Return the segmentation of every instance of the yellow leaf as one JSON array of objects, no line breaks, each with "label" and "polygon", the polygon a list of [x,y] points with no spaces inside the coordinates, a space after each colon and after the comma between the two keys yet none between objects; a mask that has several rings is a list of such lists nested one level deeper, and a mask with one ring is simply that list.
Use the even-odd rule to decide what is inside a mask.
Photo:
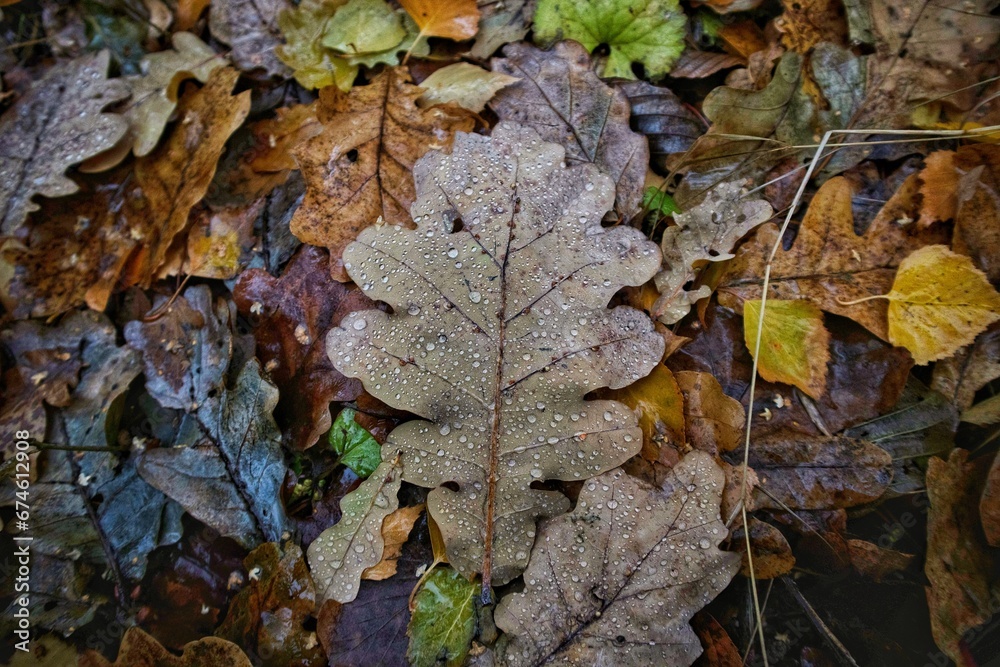
[{"label": "yellow leaf", "polygon": [[943,245],[932,245],[918,249],[901,262],[890,293],[886,297],[890,302],[888,312],[889,341],[894,345],[906,348],[920,365],[951,356],[960,348],[972,342],[978,334],[1000,317],[1000,296],[988,281],[984,273],[975,267],[971,259],[953,252]]},{"label": "yellow leaf", "polygon": [[1000,395],[996,395],[984,400],[964,411],[961,416],[961,421],[976,424],[982,426],[1000,423]]},{"label": "yellow leaf", "polygon": [[[794,385],[813,398],[819,398],[825,390],[827,371],[829,335],[823,324],[822,312],[816,305],[804,300],[787,300],[769,299],[766,305],[758,363],[758,371],[765,380]],[[746,344],[752,355],[755,351],[761,300],[749,300],[744,303],[744,324]]]},{"label": "yellow leaf", "polygon": [[641,455],[648,460],[658,460],[660,445],[671,444],[678,447],[685,442],[684,398],[678,383],[669,369],[659,363],[649,375],[622,389],[610,390],[601,393],[602,398],[621,401],[637,412],[644,439]]},{"label": "yellow leaf", "polygon": [[410,15],[419,26],[421,37],[441,37],[459,41],[470,39],[477,33],[480,14],[475,0],[400,0],[400,4]]}]

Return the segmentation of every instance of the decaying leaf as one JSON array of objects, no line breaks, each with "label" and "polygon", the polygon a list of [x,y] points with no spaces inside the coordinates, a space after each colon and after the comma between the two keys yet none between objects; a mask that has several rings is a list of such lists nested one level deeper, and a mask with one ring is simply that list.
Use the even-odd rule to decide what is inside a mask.
[{"label": "decaying leaf", "polygon": [[480,0],[477,4],[480,11],[480,20],[475,42],[469,54],[475,58],[485,60],[504,44],[522,40],[527,33],[535,10],[536,0],[505,0],[501,3],[490,0]]},{"label": "decaying leaf", "polygon": [[658,363],[646,377],[622,389],[600,392],[600,397],[618,401],[632,408],[637,414],[640,427],[643,433],[643,447],[639,454],[648,460],[654,461],[659,460],[661,446],[669,444],[679,448],[685,441],[685,424],[684,399],[679,386],[670,370]]},{"label": "decaying leaf", "polygon": [[792,571],[796,561],[789,544],[779,529],[768,523],[750,516],[750,541],[753,559],[752,571],[746,549],[745,527],[741,526],[733,531],[733,543],[737,551],[742,554],[740,574],[746,577],[754,577],[758,579],[775,579]]},{"label": "decaying leaf", "polygon": [[421,585],[414,598],[414,606],[407,632],[410,637],[407,658],[413,667],[462,667],[465,663],[477,625],[476,599],[479,588],[456,571],[448,567],[436,568]]},{"label": "decaying leaf", "polygon": [[655,80],[664,77],[683,50],[686,19],[676,0],[583,0],[579,2],[563,2],[559,0],[539,0],[533,27],[536,42],[548,46],[559,40],[576,40],[592,53],[599,45],[606,45],[610,51],[597,67],[600,76],[634,79],[633,64],[641,64],[647,77]]},{"label": "decaying leaf", "polygon": [[694,612],[702,608],[729,583],[739,566],[739,556],[717,549],[728,532],[718,515],[724,475],[708,453],[692,452],[670,471],[662,489],[646,486],[617,469],[585,483],[574,512],[543,522],[525,577],[525,591],[505,596],[495,611],[496,624],[506,633],[499,651],[505,665],[592,664],[609,661],[617,665],[690,665],[701,652],[701,644],[688,623]]},{"label": "decaying leaf", "polygon": [[972,406],[976,392],[989,382],[1000,376],[1000,326],[994,324],[969,346],[960,350],[953,356],[938,362],[934,366],[931,387],[948,398],[960,412]]},{"label": "decaying leaf", "polygon": [[653,315],[666,324],[673,324],[686,316],[694,302],[709,295],[712,291],[707,285],[686,291],[685,286],[696,277],[696,270],[703,264],[732,258],[731,250],[738,240],[752,229],[768,220],[772,213],[771,206],[761,199],[747,197],[739,182],[722,182],[707,193],[704,200],[694,208],[674,216],[675,224],[664,231],[661,243],[664,267],[655,277],[656,286],[661,295],[653,307]]},{"label": "decaying leaf", "polygon": [[325,339],[329,330],[338,324],[346,313],[375,306],[359,289],[332,280],[329,275],[327,254],[319,248],[302,247],[290,261],[279,279],[260,269],[251,269],[241,275],[234,289],[234,300],[241,313],[254,325],[257,354],[280,392],[275,414],[289,445],[303,449],[312,446],[331,426],[329,403],[336,401],[351,401],[358,397],[362,389],[359,381],[342,376],[333,366],[325,351]]},{"label": "decaying leaf", "polygon": [[383,520],[381,529],[384,545],[382,559],[379,563],[366,569],[362,574],[361,579],[379,581],[390,578],[396,574],[403,547],[407,541],[415,523],[423,513],[426,505],[421,504],[412,506],[400,507],[391,513]]},{"label": "decaying leaf", "polygon": [[690,148],[698,137],[704,133],[704,127],[692,111],[685,107],[679,98],[667,88],[655,86],[643,81],[627,81],[616,84],[617,88],[627,95],[631,109],[631,125],[634,130],[647,137],[649,144],[650,156],[652,164],[662,169],[666,168],[666,160],[671,154],[682,153]]},{"label": "decaying leaf", "polygon": [[499,90],[516,82],[518,78],[502,73],[488,71],[469,63],[461,62],[437,70],[420,83],[420,87],[426,91],[417,101],[419,106],[424,107],[453,102],[475,113],[482,112],[486,105]]},{"label": "decaying leaf", "polygon": [[419,27],[421,37],[440,37],[459,41],[470,39],[476,35],[480,14],[475,0],[400,0],[400,4],[415,21]]},{"label": "decaying leaf", "polygon": [[770,299],[766,302],[763,326],[760,327],[761,300],[749,300],[744,303],[744,329],[746,346],[752,355],[757,348],[757,331],[761,327],[760,354],[758,361],[758,371],[763,378],[771,382],[780,382],[794,385],[810,396],[817,399],[824,393],[826,386],[830,336],[823,323],[822,311],[817,306],[806,300],[786,300]]},{"label": "decaying leaf", "polygon": [[501,120],[513,121],[532,127],[547,141],[564,145],[568,164],[593,163],[614,180],[616,187],[615,213],[622,221],[630,218],[639,207],[649,156],[647,143],[629,127],[629,104],[624,94],[604,84],[591,69],[590,57],[578,43],[568,41],[558,43],[551,51],[543,51],[522,42],[504,47],[504,58],[495,58],[491,64],[493,71],[522,79],[498,93],[491,105]]},{"label": "decaying leaf", "polygon": [[417,159],[429,150],[447,148],[456,130],[470,131],[474,125],[470,114],[452,104],[422,110],[414,104],[424,91],[410,83],[409,74],[403,69],[390,69],[377,76],[370,85],[354,88],[349,95],[332,88],[325,88],[320,95],[319,119],[325,127],[321,133],[298,146],[294,151],[307,185],[306,197],[291,221],[292,232],[305,243],[328,247],[331,251],[332,275],[338,280],[347,281],[340,258],[343,249],[364,229],[380,218],[386,223],[410,225],[409,208],[415,198],[411,171]]},{"label": "decaying leaf", "polygon": [[273,542],[267,542],[251,552],[244,561],[244,566],[249,575],[247,584],[230,602],[228,615],[216,631],[216,636],[240,646],[250,657],[265,664],[306,665],[318,664],[324,657],[313,632],[306,630],[303,625],[315,611],[316,602],[314,586],[300,548],[294,544],[285,545],[284,550]]},{"label": "decaying leaf", "polygon": [[977,480],[981,478],[976,472],[976,463],[968,461],[969,451],[955,448],[947,461],[934,457],[929,460],[927,472],[927,490],[930,503],[927,530],[927,555],[924,569],[928,580],[927,598],[930,609],[931,628],[937,645],[958,664],[963,664],[960,642],[966,632],[988,621],[994,612],[995,586],[989,554],[983,540],[977,512]]},{"label": "decaying leaf", "polygon": [[129,125],[122,116],[103,112],[106,107],[128,96],[128,89],[123,81],[106,79],[110,55],[105,51],[51,67],[46,74],[0,118],[0,234],[10,236],[21,227],[29,213],[39,208],[32,200],[32,196],[61,197],[77,192],[78,185],[63,174],[67,168],[114,146],[125,134]]},{"label": "decaying leaf", "polygon": [[153,637],[136,626],[128,629],[123,638],[116,661],[112,663],[99,653],[91,649],[81,656],[78,665],[82,667],[200,667],[207,665],[214,665],[230,667],[252,667],[252,663],[237,644],[215,637],[208,637],[186,645],[181,656],[176,656],[166,649]]},{"label": "decaying leaf", "polygon": [[691,371],[679,371],[674,375],[684,398],[684,408],[686,440],[693,448],[715,455],[734,450],[742,441],[742,436],[745,420],[744,410],[739,402],[725,394],[721,385],[710,373]]},{"label": "decaying leaf", "polygon": [[752,443],[749,454],[749,464],[756,472],[759,482],[755,495],[755,508],[812,510],[845,508],[876,500],[886,491],[892,480],[892,460],[887,452],[873,444],[844,437],[825,438],[791,434],[780,438],[765,438]]},{"label": "decaying leaf", "polygon": [[336,11],[347,0],[304,0],[293,8],[287,8],[279,12],[277,22],[287,44],[276,47],[275,52],[279,59],[293,70],[295,79],[305,88],[312,89],[336,85],[342,90],[350,90],[359,70],[358,64],[352,64],[322,44],[326,31]]},{"label": "decaying leaf", "polygon": [[988,543],[995,547],[1000,547],[1000,456],[995,456],[987,476],[986,481],[980,500],[979,506],[983,529]]},{"label": "decaying leaf", "polygon": [[[432,489],[427,504],[448,546],[449,561],[467,577],[482,571],[484,587],[516,578],[526,564],[537,518],[563,513],[569,504],[560,493],[531,489],[532,482],[549,479],[582,480],[620,464],[639,451],[642,437],[635,415],[625,406],[609,401],[582,401],[583,394],[601,387],[620,388],[646,375],[661,358],[664,343],[644,314],[625,306],[609,310],[605,306],[618,287],[645,283],[660,263],[657,249],[636,230],[625,226],[604,229],[600,222],[613,200],[613,182],[591,165],[563,166],[563,147],[543,142],[533,130],[501,122],[489,138],[459,133],[451,154],[431,153],[416,165],[419,199],[412,209],[417,231],[386,225],[370,227],[345,251],[344,262],[351,276],[370,297],[388,302],[395,312],[365,311],[349,315],[328,337],[328,353],[343,374],[361,378],[370,392],[391,406],[428,419],[407,422],[393,431],[383,448],[383,460],[402,452],[404,480]],[[455,481],[458,492],[441,485]]]},{"label": "decaying leaf", "polygon": [[[878,215],[863,235],[855,234],[851,205],[853,190],[847,178],[836,177],[826,181],[814,196],[791,248],[777,251],[772,264],[768,299],[794,299],[807,298],[825,311],[851,318],[884,340],[888,339],[885,301],[880,299],[845,305],[849,301],[884,294],[889,291],[896,268],[907,254],[928,243],[943,242],[948,238],[938,229],[919,230],[915,225],[901,226],[888,216]],[[760,299],[765,264],[777,237],[777,226],[765,225],[738,250],[719,286],[720,302],[727,306],[726,292],[733,292],[743,300]]]},{"label": "decaying leaf", "polygon": [[282,43],[278,17],[281,11],[292,6],[287,0],[216,0],[211,4],[209,23],[212,35],[221,42],[230,46],[232,62],[242,71],[262,70],[267,76],[287,78],[292,72],[276,55],[275,48]]},{"label": "decaying leaf", "polygon": [[978,334],[1000,318],[1000,294],[991,286],[984,273],[975,267],[970,258],[952,252],[944,245],[934,245],[921,248],[909,255],[901,262],[890,293],[885,297],[889,300],[888,315],[889,341],[910,351],[916,363],[921,365],[950,356],[960,348],[972,342]]},{"label": "decaying leaf", "polygon": [[376,566],[382,559],[384,540],[382,533],[383,520],[399,507],[397,495],[402,479],[403,468],[398,457],[383,462],[367,480],[341,500],[342,519],[315,539],[307,550],[307,557],[321,602],[332,599],[343,604],[354,600],[357,595],[362,574],[366,569]]}]

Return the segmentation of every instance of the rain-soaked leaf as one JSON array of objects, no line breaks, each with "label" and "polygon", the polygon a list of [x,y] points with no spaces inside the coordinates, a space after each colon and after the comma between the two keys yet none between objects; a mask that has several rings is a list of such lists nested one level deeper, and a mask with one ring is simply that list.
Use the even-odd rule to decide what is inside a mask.
[{"label": "rain-soaked leaf", "polygon": [[559,0],[539,0],[533,28],[535,41],[546,46],[563,39],[578,41],[591,53],[600,45],[606,45],[610,52],[598,64],[598,73],[604,77],[636,78],[632,65],[641,65],[647,77],[656,80],[666,75],[683,50],[686,20],[677,0],[582,0],[578,2],[567,2]]},{"label": "rain-soaked leaf", "polygon": [[390,69],[377,76],[369,85],[353,89],[348,95],[333,88],[325,88],[320,95],[319,119],[325,127],[321,133],[298,146],[293,152],[300,165],[307,187],[305,199],[291,221],[292,232],[305,243],[328,247],[331,251],[332,272],[336,279],[346,281],[340,257],[343,250],[360,232],[380,218],[386,223],[410,225],[409,209],[415,198],[411,171],[418,158],[429,150],[447,148],[457,130],[470,131],[474,125],[471,114],[454,105],[420,109],[415,102],[424,93],[410,82],[409,74],[403,69]]},{"label": "rain-soaked leaf", "polygon": [[639,208],[649,157],[647,143],[629,127],[629,105],[624,93],[604,84],[592,71],[589,55],[578,43],[567,41],[558,43],[551,51],[544,51],[523,43],[510,44],[503,49],[504,57],[492,60],[493,71],[522,79],[498,93],[491,104],[501,120],[513,121],[532,127],[547,141],[563,144],[568,164],[593,163],[614,180],[616,187],[615,212],[619,219],[627,220]]},{"label": "rain-soaked leaf", "polygon": [[1000,318],[1000,296],[970,258],[953,252],[942,244],[922,247],[906,257],[900,264],[891,291],[886,297],[889,301],[888,314],[888,332],[890,343],[907,348],[913,355],[915,362],[921,365],[950,356],[960,348],[972,342],[978,334]]},{"label": "rain-soaked leaf", "polygon": [[518,78],[501,73],[488,71],[469,63],[461,62],[438,69],[420,83],[420,87],[426,91],[418,100],[418,105],[424,107],[453,102],[475,113],[480,113],[499,90],[516,82]]},{"label": "rain-soaked leaf", "polygon": [[475,0],[400,0],[400,4],[416,22],[420,30],[420,37],[440,37],[460,41],[470,39],[476,35],[480,14]]},{"label": "rain-soaked leaf", "polygon": [[125,634],[119,647],[117,660],[112,663],[99,653],[90,649],[79,658],[78,667],[203,667],[207,665],[213,665],[229,667],[252,667],[252,663],[238,645],[226,640],[214,637],[207,637],[184,646],[183,653],[178,657],[165,648],[153,637],[137,627],[131,627]]},{"label": "rain-soaked leaf", "polygon": [[267,369],[280,394],[275,414],[290,446],[303,449],[312,446],[331,427],[329,404],[335,401],[352,401],[363,391],[359,381],[342,376],[332,365],[325,349],[325,336],[348,312],[374,307],[374,303],[355,287],[339,283],[330,278],[328,255],[320,249],[306,246],[300,249],[286,266],[280,279],[261,269],[251,269],[241,275],[233,291],[235,304],[254,327],[258,357]]},{"label": "rain-soaked leaf", "polygon": [[384,544],[382,529],[383,520],[399,507],[397,496],[402,479],[402,466],[398,457],[382,463],[367,480],[341,500],[342,515],[339,522],[319,535],[309,546],[307,556],[320,601],[333,599],[340,603],[350,602],[357,596],[362,575],[366,569],[376,566],[382,559]]},{"label": "rain-soaked leaf", "polygon": [[692,146],[697,138],[703,134],[705,128],[694,113],[684,106],[679,98],[668,88],[655,86],[643,81],[626,81],[615,85],[628,97],[631,109],[631,125],[634,130],[648,138],[652,164],[662,169],[666,167],[666,161],[669,155],[686,151]]},{"label": "rain-soaked leaf", "polygon": [[0,235],[13,235],[22,225],[30,212],[39,209],[31,198],[38,194],[51,198],[69,195],[79,190],[77,184],[63,174],[67,168],[114,146],[125,134],[129,125],[122,116],[103,112],[106,107],[128,96],[128,88],[120,79],[106,79],[110,54],[101,52],[54,66],[0,118]]},{"label": "rain-soaked leaf", "polygon": [[[880,298],[845,306],[848,301],[887,293],[900,261],[914,250],[928,243],[945,242],[947,236],[939,229],[918,230],[915,225],[901,226],[887,216],[878,215],[863,235],[856,235],[851,205],[853,189],[847,178],[835,177],[824,183],[814,196],[790,249],[778,251],[772,263],[768,299],[809,299],[825,311],[849,317],[884,340],[888,339],[885,301]],[[777,227],[770,224],[760,228],[752,239],[741,246],[719,285],[720,301],[726,306],[725,292],[730,291],[745,300],[760,299],[765,264],[777,237]]]},{"label": "rain-soaked leaf", "polygon": [[280,433],[271,415],[278,398],[278,390],[261,375],[261,369],[256,359],[250,359],[242,369],[233,387],[225,391],[214,407],[203,407],[199,416],[212,442],[201,438],[191,443],[177,443],[172,447],[163,447],[144,452],[139,464],[139,472],[145,480],[178,502],[191,514],[224,535],[232,537],[243,546],[252,547],[266,541],[279,541],[288,528],[288,522],[282,502],[281,489],[285,474],[285,467],[280,447]]},{"label": "rain-soaked leaf", "polygon": [[618,665],[691,665],[703,649],[688,621],[726,586],[738,568],[739,556],[717,549],[728,533],[718,514],[724,474],[708,453],[692,452],[670,471],[661,488],[646,486],[617,469],[585,483],[574,512],[542,523],[525,578],[525,591],[504,597],[495,611],[496,624],[506,633],[498,650],[505,665],[596,664],[606,660]]},{"label": "rain-soaked leaf", "polygon": [[780,382],[794,385],[813,398],[818,398],[824,393],[826,386],[830,334],[824,326],[822,312],[817,306],[807,300],[787,300],[769,299],[766,303],[763,325],[761,326],[761,300],[749,300],[744,303],[744,337],[748,349],[753,355],[758,345],[758,328],[761,328],[760,352],[758,363],[758,371],[763,378],[771,382]]},{"label": "rain-soaked leaf", "polygon": [[476,599],[479,588],[450,567],[439,567],[424,580],[414,598],[414,606],[407,632],[410,638],[407,657],[412,667],[460,667],[465,663],[477,625]]},{"label": "rain-soaked leaf", "polygon": [[892,481],[892,460],[888,453],[874,444],[845,437],[814,437],[792,433],[780,437],[766,438],[752,441],[749,454],[749,464],[760,480],[755,493],[756,508],[819,510],[843,508],[874,501],[884,493]]},{"label": "rain-soaked leaf", "polygon": [[738,240],[752,229],[769,219],[772,213],[771,206],[761,199],[749,197],[738,182],[731,181],[721,183],[711,190],[702,202],[693,208],[673,216],[676,224],[664,231],[661,243],[664,267],[655,277],[656,286],[661,295],[653,307],[653,315],[666,324],[676,323],[688,313],[694,302],[709,295],[712,289],[704,285],[692,290],[685,289],[688,283],[696,278],[696,269],[709,262],[716,262],[732,258],[731,250]]},{"label": "rain-soaked leaf", "polygon": [[278,16],[281,11],[292,6],[288,0],[213,0],[209,16],[209,25],[213,36],[221,42],[230,46],[232,62],[242,71],[262,70],[267,76],[286,78],[291,75],[290,69],[276,57],[275,48],[282,44],[281,33],[278,23]]},{"label": "rain-soaked leaf", "polygon": [[640,453],[644,458],[653,461],[660,460],[660,449],[665,445],[682,446],[685,441],[685,423],[684,400],[681,390],[672,373],[663,364],[658,364],[646,377],[622,389],[600,392],[600,397],[619,401],[636,411],[643,434],[643,447]]},{"label": "rain-soaked leaf", "polygon": [[244,566],[249,575],[246,585],[232,600],[226,618],[216,631],[216,636],[240,646],[250,657],[268,665],[318,665],[324,656],[314,633],[303,627],[317,609],[314,586],[300,548],[292,543],[283,548],[272,542],[267,542],[251,552],[244,561]]},{"label": "rain-soaked leaf", "polygon": [[344,408],[334,422],[327,436],[328,445],[336,457],[337,462],[350,468],[362,479],[369,477],[375,470],[381,462],[380,445],[365,428],[355,421],[356,411],[350,408]]},{"label": "rain-soaked leaf", "polygon": [[[563,147],[543,142],[533,130],[501,122],[489,138],[459,133],[450,156],[432,152],[417,165],[418,200],[413,209],[417,231],[386,225],[370,227],[345,251],[344,262],[351,276],[370,297],[385,301],[395,310],[391,316],[376,310],[350,314],[328,337],[328,352],[341,373],[361,378],[369,391],[388,404],[427,419],[407,422],[393,431],[383,448],[383,460],[402,452],[403,480],[432,489],[427,504],[448,546],[449,562],[467,577],[483,571],[484,587],[516,578],[526,564],[537,518],[563,513],[569,504],[560,493],[530,488],[535,480],[583,480],[624,462],[641,448],[641,433],[631,409],[612,401],[582,401],[584,394],[600,387],[621,388],[646,375],[661,358],[664,342],[645,315],[629,307],[605,308],[618,287],[645,283],[659,264],[659,253],[637,230],[626,226],[604,229],[600,221],[613,202],[613,183],[592,165],[562,166]],[[457,482],[458,492],[441,485]]]}]

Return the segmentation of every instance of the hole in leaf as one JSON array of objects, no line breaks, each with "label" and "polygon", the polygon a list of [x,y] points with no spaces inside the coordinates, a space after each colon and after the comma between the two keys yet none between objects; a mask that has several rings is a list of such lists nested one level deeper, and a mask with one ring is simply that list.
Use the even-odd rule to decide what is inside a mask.
[{"label": "hole in leaf", "polygon": [[348,161],[352,163],[356,163],[359,157],[359,153],[357,149],[352,149],[347,152],[345,156]]}]

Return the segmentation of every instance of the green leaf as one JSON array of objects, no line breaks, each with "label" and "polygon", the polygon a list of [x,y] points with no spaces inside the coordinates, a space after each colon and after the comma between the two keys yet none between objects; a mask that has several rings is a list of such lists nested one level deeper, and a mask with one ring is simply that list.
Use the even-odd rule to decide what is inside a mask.
[{"label": "green leaf", "polygon": [[286,43],[275,50],[279,59],[294,70],[294,77],[304,87],[310,89],[336,85],[343,91],[349,91],[358,73],[358,65],[337,56],[335,52],[323,46],[322,41],[328,25],[338,8],[345,3],[340,0],[305,0],[293,9],[285,9],[279,14],[278,23]]},{"label": "green leaf", "polygon": [[433,667],[437,666],[458,667],[465,663],[476,628],[475,596],[479,590],[478,584],[471,583],[454,569],[445,567],[437,569],[426,578],[414,600],[415,605],[407,631],[410,638],[407,657],[413,667]]},{"label": "green leaf", "polygon": [[633,63],[641,63],[648,77],[655,80],[666,75],[683,50],[686,18],[679,7],[678,0],[584,0],[573,2],[562,0],[540,0],[535,14],[534,33],[536,42],[546,47],[562,39],[575,39],[591,52],[600,45],[606,45],[611,50],[598,75],[606,77],[637,78],[632,70]]},{"label": "green leaf", "polygon": [[[829,357],[829,333],[824,326],[822,312],[817,306],[807,300],[790,300],[768,299],[762,329],[758,363],[758,370],[761,377],[770,382],[781,382],[794,385],[813,398],[819,399],[825,390]],[[747,347],[753,355],[756,346],[761,306],[761,300],[749,300],[744,303],[744,332]]]},{"label": "green leaf", "polygon": [[347,4],[338,9],[327,27],[321,43],[326,47],[347,55],[370,54],[388,50],[399,45],[407,35],[400,17],[384,0],[351,0]]},{"label": "green leaf", "polygon": [[357,411],[345,407],[339,414],[327,436],[330,447],[338,457],[338,462],[343,464],[350,468],[361,478],[367,478],[381,462],[380,445],[367,430],[355,422],[354,417]]},{"label": "green leaf", "polygon": [[644,190],[642,204],[645,209],[652,211],[657,211],[664,216],[670,216],[682,212],[672,196],[665,192],[654,186],[650,186]]}]

